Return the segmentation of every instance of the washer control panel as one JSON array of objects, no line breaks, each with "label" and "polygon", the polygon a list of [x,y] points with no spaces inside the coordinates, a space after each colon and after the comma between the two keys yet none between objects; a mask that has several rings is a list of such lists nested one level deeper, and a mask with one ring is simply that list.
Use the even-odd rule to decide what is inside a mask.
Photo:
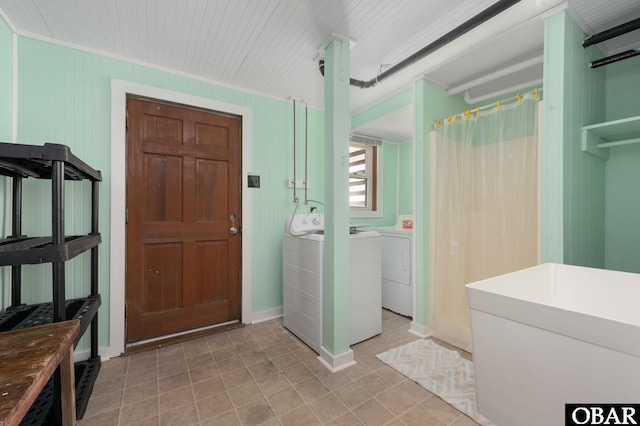
[{"label": "washer control panel", "polygon": [[324,214],[311,213],[309,214],[298,214],[287,218],[284,231],[286,234],[299,235],[324,231]]}]

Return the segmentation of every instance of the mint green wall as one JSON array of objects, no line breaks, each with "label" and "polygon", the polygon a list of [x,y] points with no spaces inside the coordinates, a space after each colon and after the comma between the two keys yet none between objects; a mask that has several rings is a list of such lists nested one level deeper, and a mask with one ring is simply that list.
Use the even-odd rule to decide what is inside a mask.
[{"label": "mint green wall", "polygon": [[581,126],[601,121],[604,117],[604,75],[602,69],[589,69],[588,62],[601,56],[595,47],[582,49],[584,35],[564,10],[545,21],[544,91],[545,95],[543,124],[542,175],[543,195],[543,261],[598,267],[604,267],[604,161],[581,151]]},{"label": "mint green wall", "polygon": [[640,55],[632,58],[628,59],[608,65],[602,68],[605,73],[605,121],[611,121],[640,115]]},{"label": "mint green wall", "polygon": [[413,104],[413,97],[412,88],[408,88],[352,116],[351,121],[351,129],[357,129],[364,125],[382,117],[394,111],[409,107]]},{"label": "mint green wall", "polygon": [[382,156],[382,167],[383,171],[382,178],[382,211],[383,215],[382,218],[372,219],[358,219],[358,222],[369,223],[373,226],[390,226],[394,224],[398,213],[398,186],[399,172],[401,168],[399,161],[399,152],[398,145],[386,143],[383,143]]},{"label": "mint green wall", "polygon": [[398,146],[399,153],[398,160],[398,214],[405,215],[413,214],[413,182],[414,178],[413,173],[413,143],[407,143]]},{"label": "mint green wall", "polygon": [[[309,184],[307,191],[307,205],[304,204],[305,198],[304,188],[296,188],[296,195],[300,202],[297,213],[308,213],[312,207],[316,207],[319,212],[324,212],[324,206],[317,202],[324,202],[324,152],[323,148],[324,126],[323,122],[324,116],[322,112],[311,108],[307,108],[308,117],[307,121],[308,129],[305,129],[305,107],[297,103],[296,110],[296,135],[295,139],[296,149],[296,158],[295,163],[297,180],[303,181],[305,177],[305,154],[307,157],[307,177]],[[284,174],[289,178],[293,178],[293,107],[291,103],[284,106],[289,116],[287,123],[283,126],[276,126],[272,122],[271,127],[281,128],[278,132],[283,139],[279,141],[272,136],[264,135],[269,138],[270,143],[259,147],[254,146],[254,152],[258,149],[262,157],[273,155],[270,151],[270,147],[274,147],[279,151],[286,148],[285,152],[277,154],[287,156],[287,169]],[[275,187],[286,182],[276,182],[271,171],[263,177],[269,180]],[[292,203],[294,194],[294,188],[287,188],[286,203]],[[270,125],[262,119],[270,120],[269,117],[258,117],[264,127]],[[307,152],[305,153],[305,138],[308,138]],[[262,202],[268,203],[270,199],[261,197]],[[295,205],[291,204],[291,214]],[[287,131],[292,136],[286,136]]]},{"label": "mint green wall", "polygon": [[13,63],[12,50],[12,33],[4,21],[0,17],[0,141],[11,141],[11,129],[12,115],[11,111],[12,105],[12,68]]},{"label": "mint green wall", "polygon": [[[605,163],[605,268],[630,272],[640,273],[640,220],[640,193],[637,189],[640,178],[640,143],[609,148],[609,158]],[[606,121],[610,121],[640,115],[640,67],[640,57],[635,57],[604,67],[606,77],[605,88]]]},{"label": "mint green wall", "polygon": [[638,192],[638,182],[640,182],[640,144],[632,144],[609,149],[609,158],[606,162],[605,183],[605,254],[604,267],[608,269],[640,273],[640,192]]},{"label": "mint green wall", "polygon": [[[253,226],[252,245],[253,313],[282,307],[281,241],[284,218],[293,213],[292,192],[284,182],[293,175],[292,103],[272,99],[153,69],[20,36],[18,44],[19,78],[18,141],[23,143],[40,145],[45,142],[69,144],[73,153],[103,173],[103,182],[100,189],[100,228],[103,240],[100,250],[99,281],[103,302],[100,312],[100,346],[106,345],[108,334],[109,285],[110,180],[113,173],[123,174],[124,170],[110,170],[110,78],[116,78],[252,108],[253,137],[252,172],[261,176],[261,188],[252,190],[253,211],[244,213],[251,215]],[[24,232],[33,235],[50,232],[50,226],[48,186],[43,182],[25,182]],[[323,113],[309,109],[309,180],[311,184],[308,198],[323,201]],[[67,233],[85,233],[88,227],[86,189],[82,183],[71,183],[67,195]],[[50,265],[25,267],[25,283],[25,302],[32,303],[50,300]],[[81,256],[68,264],[67,271],[67,296],[71,297],[84,295],[87,291],[88,256]],[[304,115],[298,110],[298,152],[302,152],[304,145]],[[305,162],[298,160],[297,166],[300,171]]]}]

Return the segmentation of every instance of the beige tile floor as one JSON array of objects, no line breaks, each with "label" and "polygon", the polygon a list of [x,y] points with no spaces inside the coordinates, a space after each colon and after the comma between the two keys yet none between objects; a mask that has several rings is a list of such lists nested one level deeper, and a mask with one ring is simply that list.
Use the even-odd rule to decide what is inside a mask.
[{"label": "beige tile floor", "polygon": [[[98,425],[306,425],[334,424],[339,425],[477,425],[473,421],[439,398],[377,359],[375,355],[419,338],[408,332],[410,320],[383,309],[383,334],[352,347],[357,364],[335,374],[330,373],[317,359],[317,355],[282,326],[281,318],[133,355],[111,359],[103,363],[84,417],[78,424],[83,426]],[[460,351],[463,356],[470,358],[470,354]]]}]

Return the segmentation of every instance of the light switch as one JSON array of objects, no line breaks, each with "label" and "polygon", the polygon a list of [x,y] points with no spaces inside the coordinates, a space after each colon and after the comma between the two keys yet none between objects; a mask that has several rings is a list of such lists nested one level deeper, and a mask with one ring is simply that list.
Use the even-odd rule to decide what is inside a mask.
[{"label": "light switch", "polygon": [[248,175],[248,187],[253,188],[260,188],[260,176],[256,175]]}]

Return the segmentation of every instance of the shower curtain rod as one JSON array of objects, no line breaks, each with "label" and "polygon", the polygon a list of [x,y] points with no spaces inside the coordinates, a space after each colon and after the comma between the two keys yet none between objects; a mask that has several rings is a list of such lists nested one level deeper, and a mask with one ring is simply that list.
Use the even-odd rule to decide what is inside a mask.
[{"label": "shower curtain rod", "polygon": [[[453,120],[457,120],[457,117],[465,118],[469,118],[473,111],[479,112],[487,109],[492,107],[496,107],[500,109],[504,103],[515,101],[521,101],[523,96],[520,92],[518,94],[496,102],[491,103],[483,106],[474,108],[472,109],[468,109],[464,112],[449,116],[441,120],[436,120],[434,123],[434,127],[439,128],[443,122],[449,119]],[[532,92],[527,92],[524,94],[530,93],[534,95],[534,99],[538,99],[540,94],[543,90],[543,88],[535,88]]]}]

